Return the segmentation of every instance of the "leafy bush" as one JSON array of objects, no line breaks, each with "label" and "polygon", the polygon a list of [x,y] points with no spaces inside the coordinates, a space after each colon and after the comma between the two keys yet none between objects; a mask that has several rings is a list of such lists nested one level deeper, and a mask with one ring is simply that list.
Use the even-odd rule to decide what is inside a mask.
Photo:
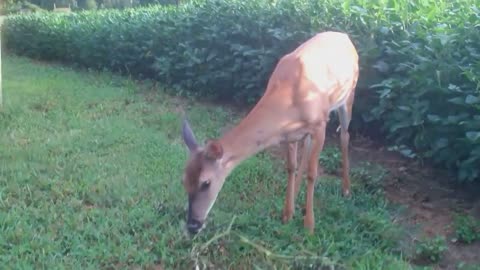
[{"label": "leafy bush", "polygon": [[457,236],[459,241],[469,244],[479,239],[480,239],[480,221],[478,221],[473,217],[468,215],[460,214],[455,217],[454,224],[455,232]]},{"label": "leafy bush", "polygon": [[361,70],[352,128],[360,128],[374,133],[379,126],[395,149],[408,156],[430,159],[440,166],[446,166],[462,181],[471,181],[480,178],[480,24],[480,13],[475,0],[449,1],[395,1],[281,0],[275,1],[201,0],[178,6],[156,6],[145,8],[118,10],[87,11],[74,14],[34,14],[13,16],[6,20],[4,33],[7,47],[16,53],[46,60],[58,60],[87,67],[112,70],[160,80],[172,88],[207,98],[251,104],[260,96],[279,57],[286,53],[317,32],[331,30],[345,31],[350,34],[359,51]]},{"label": "leafy bush", "polygon": [[430,5],[424,8],[433,9],[427,16],[416,18],[409,26],[407,31],[397,31],[396,38],[383,41],[385,57],[390,64],[385,64],[387,78],[377,85],[378,102],[371,112],[372,119],[383,120],[383,130],[395,142],[396,148],[406,155],[430,159],[435,163],[457,171],[459,180],[472,180],[480,178],[480,34],[479,29],[480,10],[464,1],[458,2],[442,3],[435,9]]},{"label": "leafy bush", "polygon": [[432,262],[438,262],[441,258],[441,256],[448,248],[445,237],[443,236],[437,236],[430,239],[425,239],[417,243],[416,250],[416,254],[418,259],[428,260]]}]

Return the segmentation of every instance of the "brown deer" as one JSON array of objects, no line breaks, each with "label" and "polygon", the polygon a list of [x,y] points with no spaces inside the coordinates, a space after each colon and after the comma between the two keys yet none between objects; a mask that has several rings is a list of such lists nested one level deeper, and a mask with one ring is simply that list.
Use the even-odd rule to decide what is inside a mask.
[{"label": "brown deer", "polygon": [[[336,32],[323,32],[315,35],[292,52],[282,57],[277,64],[268,82],[266,91],[255,106],[242,121],[219,138],[207,140],[203,146],[198,144],[187,120],[183,119],[182,136],[189,151],[189,157],[184,171],[183,182],[188,198],[187,230],[192,234],[196,234],[204,227],[205,221],[228,175],[244,160],[268,147],[281,143],[287,147],[287,162],[288,181],[282,219],[284,223],[290,220],[294,213],[294,201],[300,185],[304,168],[308,167],[307,175],[306,212],[304,218],[304,226],[312,234],[314,230],[313,204],[315,183],[318,173],[318,157],[323,148],[327,124],[330,112],[337,110],[340,124],[337,130],[341,129],[342,170],[342,192],[344,196],[350,196],[349,161],[348,153],[349,135],[348,129],[351,118],[354,95],[359,73],[358,56],[356,49],[347,34]],[[297,166],[297,148],[300,141],[304,143],[304,149],[297,176],[295,177]]]}]

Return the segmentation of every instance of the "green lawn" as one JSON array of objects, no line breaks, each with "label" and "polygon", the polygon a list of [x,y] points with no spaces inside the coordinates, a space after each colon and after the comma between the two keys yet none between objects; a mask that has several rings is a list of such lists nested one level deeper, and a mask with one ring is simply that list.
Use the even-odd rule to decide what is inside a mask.
[{"label": "green lawn", "polygon": [[[260,154],[246,161],[228,179],[212,211],[207,228],[196,238],[190,241],[183,233],[185,197],[181,183],[183,164],[187,154],[179,135],[182,108],[186,111],[199,138],[218,135],[220,127],[237,120],[234,114],[222,108],[197,104],[162,94],[161,90],[147,83],[140,84],[108,73],[82,72],[59,66],[46,65],[21,58],[6,55],[3,59],[5,108],[0,114],[0,264],[10,269],[161,269],[187,269],[195,260],[201,265],[216,265],[222,269],[284,269],[289,267],[328,264],[335,265],[335,269],[410,269],[399,251],[402,232],[397,224],[392,223],[394,213],[386,202],[379,187],[382,177],[381,171],[365,167],[353,168],[353,198],[342,199],[339,178],[322,178],[316,190],[316,233],[310,237],[304,230],[300,207],[304,201],[303,190],[297,203],[299,207],[293,220],[285,225],[280,222],[286,183],[284,168],[266,154]],[[225,231],[233,219],[231,230]],[[217,240],[208,242],[215,235]]]}]

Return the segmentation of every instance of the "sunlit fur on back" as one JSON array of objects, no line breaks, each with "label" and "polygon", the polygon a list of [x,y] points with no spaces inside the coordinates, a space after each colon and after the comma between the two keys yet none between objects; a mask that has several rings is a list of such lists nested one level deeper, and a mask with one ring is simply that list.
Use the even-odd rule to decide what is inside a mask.
[{"label": "sunlit fur on back", "polygon": [[[187,227],[191,233],[197,233],[204,226],[206,218],[230,172],[244,160],[272,145],[283,144],[287,152],[287,166],[288,178],[283,217],[284,222],[290,220],[294,213],[294,202],[305,168],[307,176],[306,212],[304,222],[305,227],[313,232],[314,223],[313,206],[313,195],[315,180],[318,175],[318,156],[323,148],[326,126],[331,111],[337,111],[340,123],[343,173],[342,180],[342,193],[346,196],[350,195],[348,148],[349,136],[348,132],[359,68],[356,49],[346,34],[337,32],[323,32],[312,37],[290,53],[280,58],[268,82],[265,93],[248,115],[219,138],[208,140],[203,147],[198,144],[187,120],[183,121],[182,136],[189,151],[189,156],[184,173],[183,181],[189,204],[188,208]],[[303,155],[296,175],[298,142],[304,142]]]}]

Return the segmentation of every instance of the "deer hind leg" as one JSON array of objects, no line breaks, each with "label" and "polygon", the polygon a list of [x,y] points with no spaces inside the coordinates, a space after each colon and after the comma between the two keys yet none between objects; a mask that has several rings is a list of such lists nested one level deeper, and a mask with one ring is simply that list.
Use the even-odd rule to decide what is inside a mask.
[{"label": "deer hind leg", "polygon": [[316,179],[318,175],[318,156],[323,149],[325,138],[326,127],[326,123],[322,123],[316,131],[312,135],[312,143],[311,150],[308,161],[308,173],[307,177],[308,181],[307,186],[306,207],[306,211],[304,219],[304,227],[308,229],[311,234],[314,230],[314,215],[313,211],[314,195],[314,190]]},{"label": "deer hind leg", "polygon": [[341,130],[340,141],[341,139],[342,162],[342,193],[345,197],[350,196],[350,181],[349,172],[350,168],[349,159],[349,140],[350,138],[348,129],[351,119],[353,100],[353,92],[344,106],[343,104],[338,110],[338,114],[340,123]]},{"label": "deer hind leg", "polygon": [[282,219],[283,223],[288,222],[292,217],[294,213],[294,203],[295,199],[294,196],[295,172],[297,165],[297,142],[295,142],[286,144],[287,152],[287,158],[286,167],[288,174],[288,179],[286,193],[285,202],[284,206]]}]

